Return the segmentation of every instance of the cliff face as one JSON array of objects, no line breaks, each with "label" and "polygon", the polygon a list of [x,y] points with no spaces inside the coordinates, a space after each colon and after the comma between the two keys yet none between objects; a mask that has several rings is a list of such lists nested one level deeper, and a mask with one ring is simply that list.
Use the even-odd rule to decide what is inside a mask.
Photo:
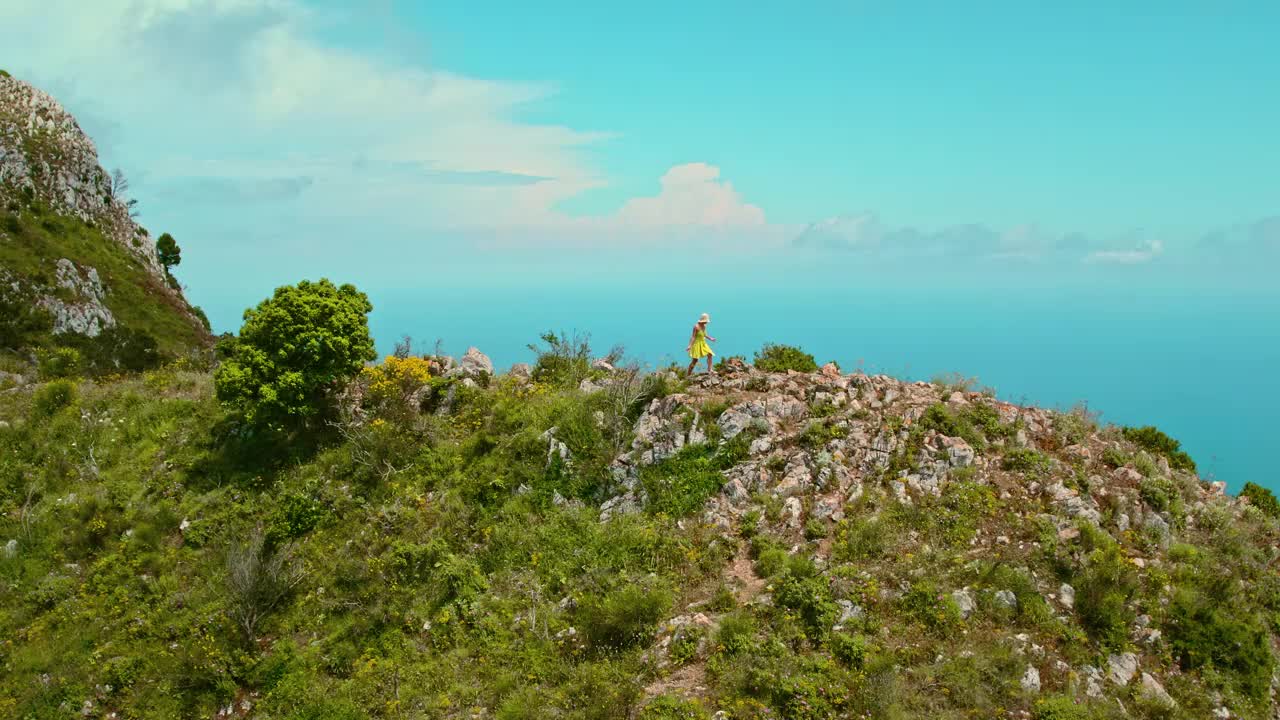
[{"label": "cliff face", "polygon": [[115,326],[150,334],[168,351],[179,352],[206,339],[207,332],[157,258],[154,239],[131,217],[129,200],[99,163],[95,145],[58,101],[36,87],[0,73],[0,235],[1,279],[9,292],[25,294],[48,313],[53,334],[94,337]]}]

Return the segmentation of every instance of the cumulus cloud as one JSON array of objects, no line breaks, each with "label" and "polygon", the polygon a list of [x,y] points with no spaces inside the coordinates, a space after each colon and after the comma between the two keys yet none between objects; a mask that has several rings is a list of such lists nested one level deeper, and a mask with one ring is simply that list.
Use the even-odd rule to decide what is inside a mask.
[{"label": "cumulus cloud", "polygon": [[759,226],[765,223],[765,213],[758,207],[744,202],[730,182],[720,180],[720,168],[704,163],[695,162],[674,166],[660,178],[660,192],[655,196],[630,199],[620,208],[612,220],[626,226],[652,226],[689,225],[718,227]]}]

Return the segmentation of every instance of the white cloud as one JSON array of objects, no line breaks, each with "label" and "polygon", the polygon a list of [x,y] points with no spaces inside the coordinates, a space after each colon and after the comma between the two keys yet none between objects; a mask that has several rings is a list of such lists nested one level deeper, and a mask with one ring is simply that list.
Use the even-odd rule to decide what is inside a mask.
[{"label": "white cloud", "polygon": [[631,199],[622,206],[611,220],[625,226],[706,226],[713,227],[760,226],[765,223],[765,214],[759,207],[743,202],[739,194],[728,181],[720,180],[720,168],[703,163],[688,163],[672,167],[660,178],[660,191],[656,196]]},{"label": "white cloud", "polygon": [[1085,263],[1132,265],[1150,262],[1162,254],[1164,249],[1163,243],[1159,240],[1150,240],[1142,243],[1136,247],[1128,249],[1098,250],[1087,255],[1084,259]]},{"label": "white cloud", "polygon": [[165,203],[198,201],[209,209],[222,201],[230,217],[246,213],[241,200],[288,200],[311,219],[378,218],[406,228],[554,228],[606,236],[630,229],[762,227],[764,211],[745,202],[714,166],[696,162],[671,168],[662,178],[658,195],[631,199],[610,217],[575,218],[556,209],[560,202],[608,183],[586,152],[613,134],[513,120],[520,105],[550,97],[556,90],[549,85],[476,78],[427,66],[425,45],[391,40],[385,44],[410,49],[398,59],[321,41],[330,25],[372,21],[360,8],[335,17],[292,0],[19,0],[0,7],[0,45],[28,65],[8,68],[58,96],[73,113],[90,112],[86,129],[110,128],[110,142],[101,146],[107,163],[121,166],[133,177],[143,213],[167,221],[183,208],[163,208]]}]

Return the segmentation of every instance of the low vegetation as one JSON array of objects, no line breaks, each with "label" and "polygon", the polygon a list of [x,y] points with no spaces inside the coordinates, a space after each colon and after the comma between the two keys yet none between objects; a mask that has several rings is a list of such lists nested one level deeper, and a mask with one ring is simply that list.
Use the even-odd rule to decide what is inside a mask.
[{"label": "low vegetation", "polygon": [[[229,705],[263,718],[464,717],[651,718],[905,718],[1203,718],[1220,707],[1249,720],[1270,718],[1280,603],[1274,548],[1280,533],[1273,495],[1253,484],[1240,504],[1177,470],[1107,487],[1097,521],[1069,515],[1039,488],[1060,480],[1090,493],[1076,473],[1110,475],[1108,461],[1072,459],[1067,446],[1114,447],[1122,468],[1175,447],[1081,424],[1034,431],[985,398],[953,404],[937,387],[893,386],[925,397],[908,416],[864,377],[838,401],[795,400],[800,417],[760,419],[734,435],[728,430],[745,399],[765,397],[771,378],[745,368],[716,379],[641,372],[614,353],[608,370],[593,360],[589,342],[549,334],[536,347],[531,378],[442,374],[442,359],[403,347],[374,365],[365,321],[367,301],[357,290],[322,282],[286,287],[246,314],[245,328],[219,345],[224,360],[216,372],[184,361],[109,377],[91,376],[83,354],[60,350],[43,359],[40,382],[0,398],[0,717],[212,717]],[[670,421],[690,438],[652,464],[637,464],[637,421],[660,398],[687,403]],[[1105,674],[1110,656],[1130,652],[1165,685],[1174,707],[1106,681],[1097,699],[1085,694],[1089,669]],[[721,515],[727,478],[747,466],[760,481],[735,515]],[[895,439],[885,469],[865,470],[850,459],[870,437]],[[599,509],[632,481],[644,507],[603,520]],[[978,453],[973,464],[931,450],[941,438],[963,441]],[[784,493],[776,485],[808,462],[810,488]],[[926,477],[941,461],[944,483],[908,490],[907,476]],[[856,492],[836,478],[840,466],[858,475]],[[848,406],[854,401],[887,405],[875,414]],[[1029,667],[1037,671],[1037,691],[1022,686]],[[813,373],[803,384],[835,381]]]}]

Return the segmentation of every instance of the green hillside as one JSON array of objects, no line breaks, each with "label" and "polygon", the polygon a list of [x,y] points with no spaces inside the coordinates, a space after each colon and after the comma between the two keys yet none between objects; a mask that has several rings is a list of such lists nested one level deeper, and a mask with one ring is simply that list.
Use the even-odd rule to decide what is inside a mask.
[{"label": "green hillside", "polygon": [[638,374],[559,355],[499,377],[440,358],[397,357],[360,375],[331,424],[309,433],[257,431],[216,401],[209,372],[180,365],[110,382],[65,381],[0,396],[0,543],[10,540],[0,566],[0,714],[6,717],[499,718],[937,718],[1272,718],[1275,712],[1274,649],[1280,625],[1280,582],[1275,571],[1280,521],[1171,465],[1177,446],[1159,432],[1099,427],[1086,415],[1013,407],[965,389],[838,373],[768,373],[731,363],[720,376],[686,381],[668,373]]}]

